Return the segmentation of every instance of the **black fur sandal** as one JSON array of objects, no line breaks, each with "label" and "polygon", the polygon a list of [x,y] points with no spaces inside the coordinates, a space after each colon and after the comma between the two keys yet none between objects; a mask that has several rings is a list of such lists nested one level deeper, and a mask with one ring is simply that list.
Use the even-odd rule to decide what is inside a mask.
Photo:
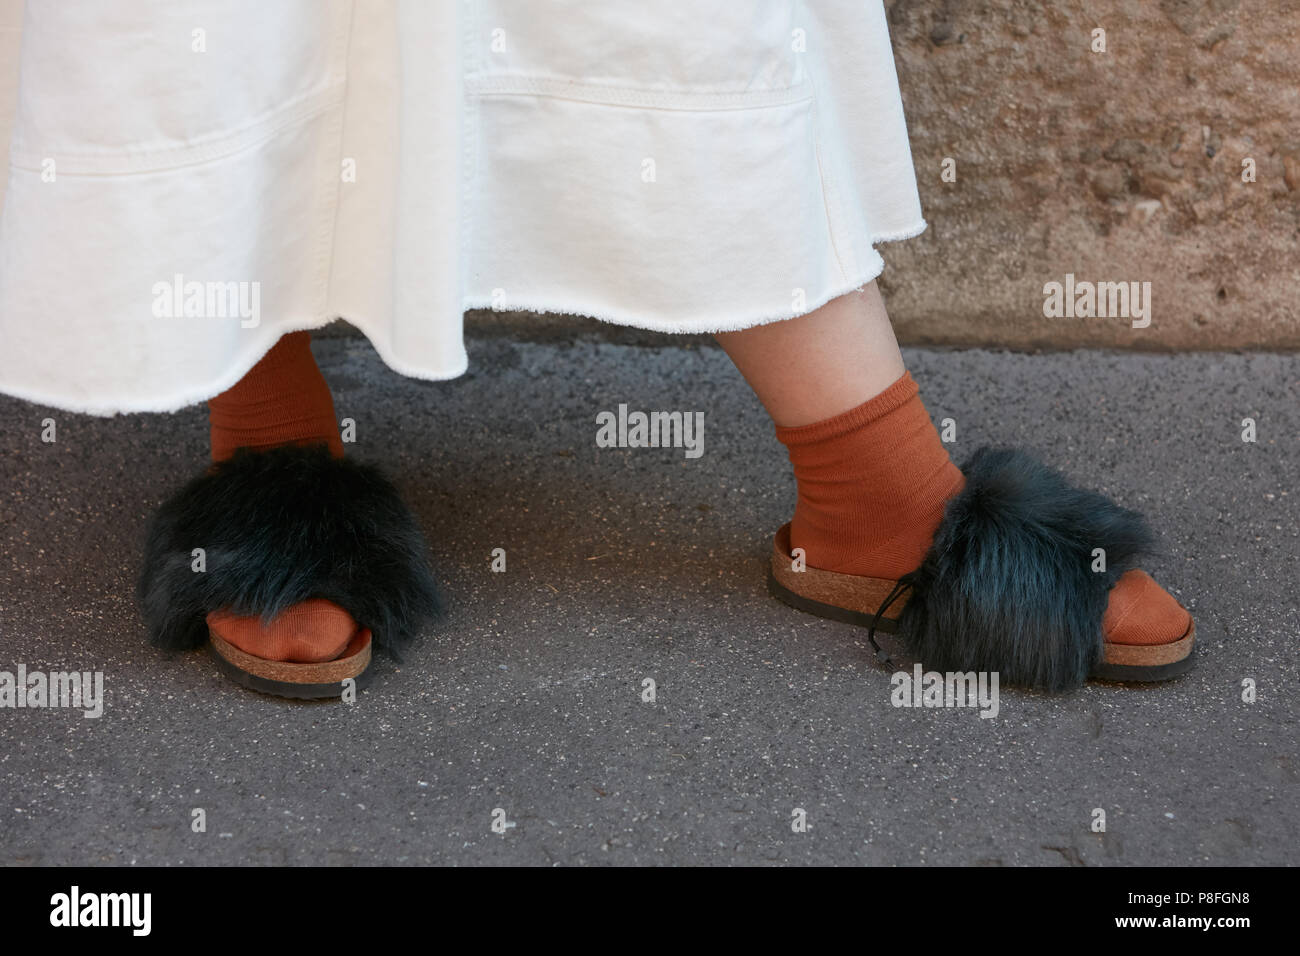
[{"label": "black fur sandal", "polygon": [[[874,638],[877,630],[897,633],[911,653],[927,667],[938,671],[997,672],[1003,682],[1053,691],[1072,690],[1090,679],[1117,681],[1162,681],[1178,676],[1192,668],[1195,643],[1194,623],[1177,642],[1148,646],[1110,644],[1103,639],[1102,622],[1113,585],[1153,543],[1144,518],[1099,494],[1071,486],[1063,476],[1021,451],[985,448],[976,452],[963,468],[967,484],[946,506],[944,517],[921,567],[896,581],[810,569],[796,570],[791,560],[788,525],[776,535],[770,567],[769,588],[777,598],[803,611],[871,628],[867,634],[880,659],[887,659]],[[1105,552],[1105,570],[1093,572],[1095,548]]]},{"label": "black fur sandal", "polygon": [[[396,657],[440,610],[437,592],[427,561],[424,537],[395,488],[375,467],[332,456],[324,445],[288,446],[262,451],[243,450],[188,483],[159,508],[149,529],[138,593],[151,642],[162,648],[188,651],[209,642],[222,670],[246,686],[286,697],[340,697],[348,679],[365,679],[372,644]],[[361,628],[341,659],[316,665],[260,661],[209,634],[207,614],[223,610],[270,620],[288,608],[312,597],[338,603]]]}]

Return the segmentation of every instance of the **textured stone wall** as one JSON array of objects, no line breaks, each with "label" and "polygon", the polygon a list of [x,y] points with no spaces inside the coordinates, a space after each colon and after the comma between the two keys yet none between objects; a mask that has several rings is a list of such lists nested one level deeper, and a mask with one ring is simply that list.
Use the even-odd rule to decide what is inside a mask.
[{"label": "textured stone wall", "polygon": [[[882,282],[900,337],[909,342],[1034,346],[1104,346],[1167,349],[1300,346],[1300,0],[1099,0],[1095,2],[1037,3],[1018,0],[892,0],[886,5],[929,231],[920,238],[881,247],[888,264]],[[1069,274],[1086,281],[1150,281],[1152,296],[1151,325],[1137,330],[1123,318],[1046,318],[1043,285]],[[1104,29],[1106,53],[1092,52],[1094,28]],[[942,181],[943,159],[955,160],[956,180]],[[1255,182],[1242,182],[1245,159],[1253,159]]]}]

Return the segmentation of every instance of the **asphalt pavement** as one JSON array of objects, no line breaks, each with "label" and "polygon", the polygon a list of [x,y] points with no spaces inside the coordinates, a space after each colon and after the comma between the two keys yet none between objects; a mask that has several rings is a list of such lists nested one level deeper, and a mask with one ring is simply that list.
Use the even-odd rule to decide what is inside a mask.
[{"label": "asphalt pavement", "polygon": [[[402,664],[379,659],[375,684],[353,704],[285,702],[224,680],[203,652],[169,655],[148,646],[133,596],[142,536],[153,508],[206,461],[205,412],[92,419],[0,398],[0,669],[103,671],[102,716],[66,709],[0,708],[0,862],[7,864],[768,864],[1179,865],[1291,863],[1300,838],[1300,644],[1300,356],[1271,354],[1134,354],[905,350],[933,418],[954,420],[958,462],[981,444],[1026,445],[1076,479],[1150,515],[1162,549],[1145,567],[1196,615],[1200,665],[1179,681],[1148,687],[1094,684],[1064,697],[1001,688],[998,711],[893,707],[890,670],[876,665],[862,630],[800,614],[767,596],[763,571],[772,532],[790,516],[795,483],[761,407],[720,350],[698,340],[583,335],[520,337],[488,331],[470,337],[471,373],[450,383],[421,383],[390,372],[361,337],[321,337],[315,347],[341,416],[357,422],[350,453],[385,467],[424,525],[449,610]],[[597,447],[597,414],[627,409],[704,413],[703,449]],[[58,441],[42,442],[42,420],[53,417]],[[505,571],[491,570],[495,548],[505,549]]]}]

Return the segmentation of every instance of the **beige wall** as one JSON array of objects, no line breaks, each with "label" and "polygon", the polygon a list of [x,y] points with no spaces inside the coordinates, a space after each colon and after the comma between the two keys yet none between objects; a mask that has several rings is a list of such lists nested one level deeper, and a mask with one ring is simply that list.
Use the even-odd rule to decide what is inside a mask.
[{"label": "beige wall", "polygon": [[[1105,0],[1041,4],[1022,0],[893,0],[887,6],[928,229],[921,238],[881,249],[888,263],[882,282],[901,337],[910,342],[1036,346],[1107,346],[1167,349],[1300,346],[1300,2],[1294,0]],[[1152,324],[1140,331],[1122,320],[1043,317],[1043,285],[1068,273],[1087,280],[1152,282]],[[1105,28],[1107,53],[1090,52],[1091,30]],[[939,180],[943,157],[956,159],[957,182]],[[1242,159],[1255,160],[1257,182],[1242,183]]]}]

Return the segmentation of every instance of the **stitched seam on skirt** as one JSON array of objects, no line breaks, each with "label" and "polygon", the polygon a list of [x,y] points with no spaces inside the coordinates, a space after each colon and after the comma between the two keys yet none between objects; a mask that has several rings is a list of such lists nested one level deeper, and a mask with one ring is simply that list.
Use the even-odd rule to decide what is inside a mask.
[{"label": "stitched seam on skirt", "polygon": [[58,174],[74,176],[110,176],[154,173],[217,161],[262,144],[284,131],[321,115],[342,102],[346,84],[335,82],[326,88],[307,95],[232,133],[223,133],[209,141],[141,152],[123,152],[99,155],[66,153],[55,149],[39,152],[15,145],[11,154],[11,168],[40,173],[43,161],[51,157],[55,160]]},{"label": "stitched seam on skirt", "polygon": [[833,178],[829,176],[823,158],[821,112],[815,94],[809,119],[812,125],[814,154],[819,174],[819,182],[829,242],[842,280],[847,280],[850,271],[845,268],[844,259],[837,240],[837,224],[842,224],[844,220],[839,213],[839,198]]},{"label": "stitched seam on skirt", "polygon": [[317,185],[317,199],[320,221],[318,228],[315,269],[315,294],[318,298],[315,308],[319,313],[326,310],[330,295],[342,186],[342,168],[350,54],[355,18],[355,0],[350,0],[338,10],[330,58],[331,79],[343,90],[337,109],[332,111],[320,134],[330,146],[321,150],[319,181]]},{"label": "stitched seam on skirt", "polygon": [[[466,287],[465,269],[473,260],[473,254],[480,182],[482,130],[477,102],[467,95],[466,77],[462,74],[462,88],[460,93],[463,103],[461,122],[463,142],[461,156],[462,163],[460,196],[462,204],[458,225],[460,233],[460,261],[457,273],[462,295]],[[463,0],[460,12],[463,50],[473,51],[476,66],[481,56],[478,45],[474,42],[479,30],[479,5],[471,0]],[[463,344],[463,316],[462,312],[462,348]]]},{"label": "stitched seam on skirt", "polygon": [[760,90],[737,93],[690,93],[633,89],[547,78],[504,76],[468,76],[465,80],[467,92],[472,96],[540,96],[609,106],[688,111],[717,111],[759,109],[798,103],[812,98],[811,88],[806,80],[799,85],[777,90]]}]

